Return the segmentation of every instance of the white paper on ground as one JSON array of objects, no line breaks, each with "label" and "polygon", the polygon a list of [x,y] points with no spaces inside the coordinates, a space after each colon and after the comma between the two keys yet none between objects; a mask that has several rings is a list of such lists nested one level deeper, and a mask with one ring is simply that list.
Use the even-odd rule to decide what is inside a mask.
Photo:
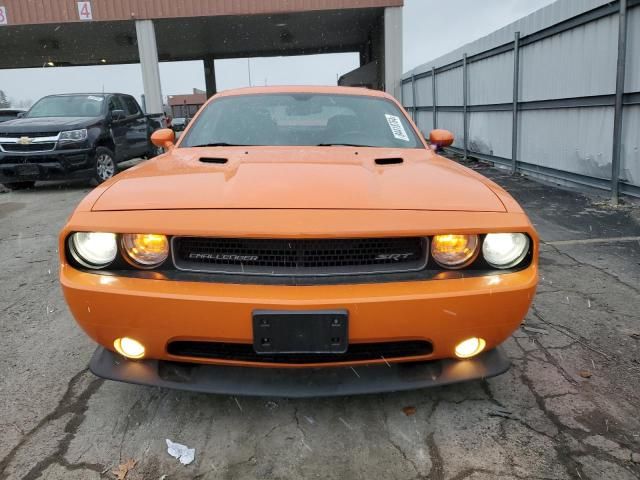
[{"label": "white paper on ground", "polygon": [[194,461],[195,455],[195,448],[191,449],[184,445],[177,443],[175,443],[168,439],[166,439],[167,449],[168,453],[172,456],[178,459],[182,464],[187,465]]}]

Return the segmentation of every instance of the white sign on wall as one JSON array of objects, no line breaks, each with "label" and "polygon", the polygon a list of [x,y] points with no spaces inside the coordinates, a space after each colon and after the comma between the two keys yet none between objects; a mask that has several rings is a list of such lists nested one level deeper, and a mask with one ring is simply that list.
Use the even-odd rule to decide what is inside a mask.
[{"label": "white sign on wall", "polygon": [[92,14],[91,1],[78,1],[77,3],[79,18],[84,21],[91,20],[93,19]]},{"label": "white sign on wall", "polygon": [[0,6],[0,25],[6,25],[8,22],[7,23],[6,7],[2,6]]}]

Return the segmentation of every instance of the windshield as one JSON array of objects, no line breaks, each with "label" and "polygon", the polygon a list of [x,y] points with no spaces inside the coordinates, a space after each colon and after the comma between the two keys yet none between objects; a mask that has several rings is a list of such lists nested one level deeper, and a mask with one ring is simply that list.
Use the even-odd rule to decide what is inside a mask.
[{"label": "windshield", "polygon": [[34,105],[25,116],[31,118],[38,117],[95,117],[101,115],[104,101],[104,97],[97,95],[66,95],[64,96],[51,96],[43,98]]},{"label": "windshield", "polygon": [[226,145],[248,145],[319,146],[342,145],[399,148],[424,148],[406,119],[394,103],[385,99],[365,96],[318,94],[264,94],[260,95],[240,95],[221,98],[209,104],[193,123],[180,146],[187,147]]}]

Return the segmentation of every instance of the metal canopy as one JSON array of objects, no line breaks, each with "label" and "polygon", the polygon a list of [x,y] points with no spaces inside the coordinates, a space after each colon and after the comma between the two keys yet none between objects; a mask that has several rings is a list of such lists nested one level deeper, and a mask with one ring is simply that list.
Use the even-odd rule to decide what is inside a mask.
[{"label": "metal canopy", "polygon": [[[207,57],[222,58],[271,56],[360,51],[368,44],[374,31],[381,28],[384,8],[360,8],[353,9],[309,11],[295,13],[154,19],[159,61],[176,61],[202,59]],[[51,62],[56,66],[65,66],[138,63],[139,57],[134,20],[17,25],[8,25],[0,28],[0,43],[8,54],[0,56],[0,69],[42,67]]]}]

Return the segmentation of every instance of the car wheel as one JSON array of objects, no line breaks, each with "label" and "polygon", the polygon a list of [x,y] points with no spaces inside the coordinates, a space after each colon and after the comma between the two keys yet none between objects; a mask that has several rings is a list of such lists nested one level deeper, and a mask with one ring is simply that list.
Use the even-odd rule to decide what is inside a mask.
[{"label": "car wheel", "polygon": [[99,147],[96,149],[95,160],[94,175],[93,179],[95,183],[99,184],[113,177],[116,172],[116,167],[115,156],[112,151],[104,147]]},{"label": "car wheel", "polygon": [[22,182],[6,183],[1,184],[8,189],[13,190],[20,190],[32,188],[35,184],[35,181],[20,181]]}]

